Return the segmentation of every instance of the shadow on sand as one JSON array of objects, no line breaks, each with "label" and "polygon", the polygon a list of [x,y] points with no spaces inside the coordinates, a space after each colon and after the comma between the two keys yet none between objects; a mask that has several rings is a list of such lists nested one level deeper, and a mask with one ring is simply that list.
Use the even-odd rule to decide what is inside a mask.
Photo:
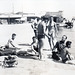
[{"label": "shadow on sand", "polygon": [[18,55],[19,58],[31,59],[38,60],[38,56],[36,55],[30,54],[28,55]]}]

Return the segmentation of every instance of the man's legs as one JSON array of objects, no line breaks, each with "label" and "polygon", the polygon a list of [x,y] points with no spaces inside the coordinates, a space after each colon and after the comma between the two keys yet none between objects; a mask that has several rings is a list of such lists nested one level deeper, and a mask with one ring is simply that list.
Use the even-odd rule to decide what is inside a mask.
[{"label": "man's legs", "polygon": [[65,50],[61,50],[60,56],[62,60],[63,64],[64,63],[69,59],[66,57],[66,53]]},{"label": "man's legs", "polygon": [[42,52],[41,54],[43,45],[43,39],[39,39],[38,42],[38,46],[39,58],[40,60],[42,57]]},{"label": "man's legs", "polygon": [[51,49],[52,50],[54,46],[54,41],[53,43],[52,35],[49,39],[48,37],[48,41]]}]

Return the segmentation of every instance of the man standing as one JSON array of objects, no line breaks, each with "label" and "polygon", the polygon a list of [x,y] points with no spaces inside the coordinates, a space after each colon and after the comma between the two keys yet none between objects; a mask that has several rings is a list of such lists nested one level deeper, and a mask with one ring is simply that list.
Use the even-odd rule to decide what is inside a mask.
[{"label": "man standing", "polygon": [[41,52],[43,48],[45,35],[44,36],[44,31],[45,31],[43,23],[44,21],[42,19],[41,21],[38,25],[37,32],[37,36],[36,36],[38,40],[38,47],[39,59],[43,58],[42,57],[42,56]]},{"label": "man standing", "polygon": [[32,23],[31,26],[34,32],[35,36],[37,35],[36,32],[37,34],[37,30],[39,19],[40,18],[36,18]]},{"label": "man standing", "polygon": [[47,27],[46,28],[46,32],[48,29],[48,33],[44,35],[46,35],[48,39],[48,40],[51,50],[53,49],[54,45],[54,40],[53,42],[54,38],[55,33],[54,35],[55,32],[54,29],[55,31],[54,26],[53,17],[50,17],[49,20]]}]

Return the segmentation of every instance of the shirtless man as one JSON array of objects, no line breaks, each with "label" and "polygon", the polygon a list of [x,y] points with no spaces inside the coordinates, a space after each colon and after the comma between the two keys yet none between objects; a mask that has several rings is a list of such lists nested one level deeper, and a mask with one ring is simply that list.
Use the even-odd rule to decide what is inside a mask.
[{"label": "shirtless man", "polygon": [[33,42],[31,44],[32,51],[34,51],[36,55],[37,53],[38,55],[38,39],[35,37],[31,38],[33,39]]},{"label": "shirtless man", "polygon": [[46,27],[46,31],[48,31],[45,35],[47,36],[48,40],[51,50],[53,49],[54,45],[54,40],[53,42],[55,34],[55,33],[54,29],[55,31],[54,26],[53,17],[50,17],[50,18]]},{"label": "shirtless man", "polygon": [[42,52],[44,44],[45,33],[44,35],[45,31],[44,22],[41,18],[40,24],[39,22],[37,29],[37,34],[36,38],[38,39],[38,47],[39,59],[42,59]]}]

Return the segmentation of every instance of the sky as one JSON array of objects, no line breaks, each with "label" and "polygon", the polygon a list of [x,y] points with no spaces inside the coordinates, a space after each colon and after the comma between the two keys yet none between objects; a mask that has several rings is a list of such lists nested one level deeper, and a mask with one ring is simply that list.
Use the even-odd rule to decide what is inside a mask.
[{"label": "sky", "polygon": [[75,7],[74,9],[75,5],[75,0],[0,0],[0,12],[3,13],[8,12],[6,13],[17,12],[34,13],[38,13],[51,12],[56,12],[61,10],[62,12],[63,10],[63,16],[69,19],[75,16]]}]

